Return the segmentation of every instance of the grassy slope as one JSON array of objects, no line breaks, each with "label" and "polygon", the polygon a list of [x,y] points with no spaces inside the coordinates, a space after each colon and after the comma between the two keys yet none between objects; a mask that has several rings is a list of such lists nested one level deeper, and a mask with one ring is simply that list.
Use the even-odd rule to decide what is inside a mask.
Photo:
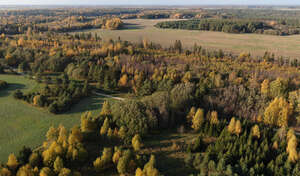
[{"label": "grassy slope", "polygon": [[113,30],[97,29],[85,31],[99,34],[104,40],[112,39],[116,39],[120,36],[124,40],[139,42],[145,38],[150,41],[156,42],[165,46],[169,46],[174,43],[175,40],[181,40],[184,46],[191,48],[195,43],[199,44],[207,48],[216,49],[220,49],[238,54],[245,51],[255,55],[262,55],[266,51],[272,52],[278,55],[294,57],[300,57],[300,35],[284,36],[279,36],[255,34],[230,34],[221,32],[203,31],[178,30],[170,29],[158,29],[152,26],[161,21],[166,21],[165,19],[161,20],[149,20],[135,19],[133,20],[124,20],[124,22],[128,23],[125,27],[128,29],[118,30]]},{"label": "grassy slope", "polygon": [[36,147],[40,145],[45,138],[45,134],[51,125],[58,125],[61,123],[69,128],[76,124],[79,124],[81,113],[90,110],[95,114],[99,113],[103,101],[103,97],[92,97],[84,99],[78,104],[73,107],[71,111],[61,115],[54,115],[49,113],[44,109],[34,107],[22,101],[15,100],[12,96],[12,92],[17,89],[22,89],[22,91],[29,91],[33,89],[37,89],[38,85],[35,81],[27,79],[22,76],[8,75],[0,75],[0,80],[6,81],[11,84],[8,89],[0,92],[0,124],[2,124],[0,130],[0,161],[6,161],[9,153],[16,152],[24,145],[32,147]]}]

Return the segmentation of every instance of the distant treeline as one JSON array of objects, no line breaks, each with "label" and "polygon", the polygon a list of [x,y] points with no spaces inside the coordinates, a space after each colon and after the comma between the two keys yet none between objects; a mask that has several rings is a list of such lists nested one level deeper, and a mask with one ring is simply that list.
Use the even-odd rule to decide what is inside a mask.
[{"label": "distant treeline", "polygon": [[194,20],[175,21],[171,21],[161,22],[156,24],[155,27],[162,28],[181,29],[196,30],[217,31],[231,33],[257,33],[261,34],[282,35],[289,35],[298,34],[300,33],[300,29],[294,29],[282,31],[282,30],[278,28],[274,25],[270,25],[266,23],[261,21],[243,20],[238,20],[216,19],[210,19],[198,20],[192,19]]},{"label": "distant treeline", "polygon": [[[17,17],[0,17],[0,34],[14,35],[17,34],[26,34],[44,32],[70,32],[79,30],[94,29],[100,28],[114,30],[120,29],[122,27],[123,23],[120,18],[115,18],[111,17],[107,18],[101,17],[94,17],[90,18],[73,16],[65,18],[61,16],[57,16],[55,21],[53,18],[49,18],[44,16],[36,17],[21,18]],[[21,25],[17,22],[21,21]],[[49,23],[48,18],[50,21]]]},{"label": "distant treeline", "polygon": [[133,14],[140,13],[142,9],[137,9],[117,8],[75,8],[71,9],[67,8],[55,8],[53,9],[39,9],[19,10],[4,10],[0,12],[0,16],[27,16],[25,17],[34,16],[41,16],[39,15],[46,16],[50,16],[55,17],[59,15],[62,16],[66,17],[71,16],[81,16],[90,17],[97,16],[112,15],[129,14]]}]

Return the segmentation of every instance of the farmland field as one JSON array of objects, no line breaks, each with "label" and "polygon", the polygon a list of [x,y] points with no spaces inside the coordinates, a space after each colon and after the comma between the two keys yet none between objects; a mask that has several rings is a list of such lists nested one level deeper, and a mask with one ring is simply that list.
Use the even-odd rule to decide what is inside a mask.
[{"label": "farmland field", "polygon": [[71,111],[65,113],[60,115],[54,115],[49,113],[44,109],[34,107],[20,100],[15,100],[12,96],[12,92],[17,89],[21,89],[23,91],[30,91],[39,87],[35,81],[27,79],[22,76],[10,75],[0,75],[0,79],[9,82],[9,88],[0,92],[0,123],[4,124],[0,129],[0,161],[6,161],[9,153],[16,152],[21,149],[23,145],[34,148],[40,145],[45,138],[45,134],[51,125],[58,126],[60,123],[69,128],[76,124],[79,125],[81,114],[86,111],[91,111],[95,114],[99,113],[104,98],[99,96],[87,98],[83,100],[78,104],[73,107]]},{"label": "farmland field", "polygon": [[278,56],[292,57],[290,58],[300,57],[300,35],[283,36],[279,36],[256,34],[232,34],[220,32],[204,31],[181,30],[171,29],[159,29],[154,27],[155,24],[162,21],[166,21],[166,19],[154,20],[132,19],[134,20],[122,20],[125,24],[125,29],[121,30],[113,30],[99,29],[87,30],[84,32],[90,32],[99,34],[104,40],[117,39],[120,35],[121,39],[135,42],[139,42],[144,39],[155,42],[167,47],[174,43],[175,40],[181,40],[184,46],[191,48],[196,43],[206,48],[213,49],[220,49],[237,54],[244,52],[249,52],[253,55],[262,55],[266,51],[271,52]]}]

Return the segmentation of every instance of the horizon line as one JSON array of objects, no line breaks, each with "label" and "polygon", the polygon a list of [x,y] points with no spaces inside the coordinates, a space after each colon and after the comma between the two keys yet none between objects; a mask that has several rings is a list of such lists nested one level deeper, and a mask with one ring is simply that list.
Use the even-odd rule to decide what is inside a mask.
[{"label": "horizon line", "polygon": [[300,2],[297,4],[170,4],[172,5],[168,4],[0,4],[0,6],[96,6],[94,5],[99,6],[183,6],[181,7],[190,6],[267,6],[271,7],[282,6],[300,6]]}]

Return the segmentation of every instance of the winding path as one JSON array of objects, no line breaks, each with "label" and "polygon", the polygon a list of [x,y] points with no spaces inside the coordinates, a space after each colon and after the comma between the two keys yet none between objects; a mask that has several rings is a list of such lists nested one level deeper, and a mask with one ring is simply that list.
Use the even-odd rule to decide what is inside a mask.
[{"label": "winding path", "polygon": [[97,95],[102,96],[109,98],[111,98],[117,100],[124,101],[125,99],[120,97],[116,97],[109,95],[101,93],[94,91],[92,92]]}]

